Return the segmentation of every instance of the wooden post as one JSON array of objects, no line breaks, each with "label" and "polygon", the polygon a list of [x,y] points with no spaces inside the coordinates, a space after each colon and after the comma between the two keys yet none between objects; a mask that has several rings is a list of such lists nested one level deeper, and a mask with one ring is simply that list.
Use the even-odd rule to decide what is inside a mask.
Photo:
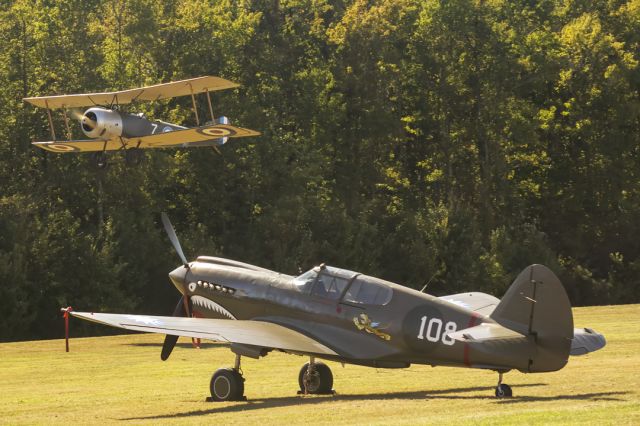
[{"label": "wooden post", "polygon": [[195,114],[196,122],[197,126],[199,127],[200,125],[196,103],[195,98],[193,91],[192,85],[189,82],[189,84],[191,91],[191,95],[194,113]]}]

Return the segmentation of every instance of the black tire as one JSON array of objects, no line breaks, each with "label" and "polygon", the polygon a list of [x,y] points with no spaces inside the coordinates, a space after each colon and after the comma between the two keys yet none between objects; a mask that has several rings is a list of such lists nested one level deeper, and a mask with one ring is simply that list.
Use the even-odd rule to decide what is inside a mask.
[{"label": "black tire", "polygon": [[311,394],[328,394],[332,393],[333,383],[333,376],[329,367],[323,363],[314,363],[312,372],[310,377],[307,377],[309,363],[306,363],[300,370],[298,379],[301,392]]},{"label": "black tire", "polygon": [[108,166],[108,158],[106,153],[104,152],[95,152],[92,159],[93,161],[94,166],[99,170],[105,170]]},{"label": "black tire", "polygon": [[218,369],[213,375],[210,382],[211,399],[215,401],[235,401],[242,400],[244,395],[244,378],[236,371],[230,368],[226,368],[222,369]]},{"label": "black tire", "polygon": [[495,394],[496,398],[508,398],[512,397],[512,390],[510,386],[506,384],[501,384],[496,387]]},{"label": "black tire", "polygon": [[126,164],[130,166],[134,166],[138,165],[142,162],[143,156],[144,155],[141,149],[137,148],[131,148],[124,151],[125,160]]}]

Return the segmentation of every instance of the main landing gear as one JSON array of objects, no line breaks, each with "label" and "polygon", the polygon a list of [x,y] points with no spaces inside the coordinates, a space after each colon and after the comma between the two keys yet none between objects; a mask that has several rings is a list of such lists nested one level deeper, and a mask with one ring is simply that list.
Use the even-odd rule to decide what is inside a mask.
[{"label": "main landing gear", "polygon": [[241,355],[236,355],[235,364],[233,368],[222,368],[217,370],[213,375],[210,382],[210,387],[211,397],[207,398],[207,401],[246,401],[246,397],[244,395],[244,382],[245,380],[242,375],[240,367]]},{"label": "main landing gear", "polygon": [[504,372],[502,371],[498,371],[499,374],[499,378],[497,386],[495,390],[495,396],[498,398],[508,398],[512,397],[512,390],[510,386],[502,383],[502,379]]},{"label": "main landing gear", "polygon": [[[144,154],[140,148],[131,148],[123,150],[123,155],[126,166],[137,166],[142,162],[144,158]],[[107,168],[109,164],[109,157],[107,151],[99,151],[93,153],[92,160],[93,165],[99,170],[103,170]]]},{"label": "main landing gear", "polygon": [[[211,396],[206,399],[208,402],[215,401],[219,402],[234,401],[246,401],[244,394],[244,379],[240,368],[241,356],[236,354],[235,364],[233,368],[222,368],[217,370],[213,375],[210,382],[210,388]],[[298,379],[300,390],[297,394],[313,394],[317,395],[328,394],[334,394],[333,388],[333,376],[331,370],[326,364],[319,362],[315,362],[315,358],[311,357],[309,362],[303,365],[299,373]]]},{"label": "main landing gear", "polygon": [[334,394],[333,388],[333,376],[331,370],[326,364],[319,362],[315,362],[315,358],[311,357],[309,362],[303,365],[299,373],[298,382],[299,382],[300,390],[297,394]]}]

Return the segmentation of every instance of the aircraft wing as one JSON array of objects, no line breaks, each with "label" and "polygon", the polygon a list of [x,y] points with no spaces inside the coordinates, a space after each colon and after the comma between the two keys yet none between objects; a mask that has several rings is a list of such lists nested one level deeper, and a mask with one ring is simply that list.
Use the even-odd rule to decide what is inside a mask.
[{"label": "aircraft wing", "polygon": [[58,141],[51,141],[31,142],[34,146],[53,152],[59,153],[78,152],[96,152],[105,150],[110,151],[121,149],[123,145],[119,139],[104,140],[94,139],[89,140],[80,140]]},{"label": "aircraft wing", "polygon": [[498,298],[485,293],[477,292],[467,292],[439,297],[439,298],[467,309],[481,314],[487,316],[489,316],[500,302]]},{"label": "aircraft wing", "polygon": [[141,137],[129,138],[115,138],[108,140],[93,139],[87,140],[53,141],[32,142],[35,146],[55,153],[109,151],[136,148],[146,149],[151,148],[212,146],[223,144],[215,141],[224,138],[235,138],[261,135],[260,132],[228,124],[214,124],[200,127],[155,134]]},{"label": "aircraft wing", "polygon": [[221,342],[235,343],[309,354],[338,355],[334,351],[320,343],[302,334],[283,326],[271,323],[258,321],[175,317],[118,314],[71,312],[71,315],[87,320],[120,328],[131,330],[206,339]]},{"label": "aircraft wing", "polygon": [[218,77],[205,76],[195,78],[120,91],[80,94],[34,97],[23,98],[24,100],[38,107],[52,109],[81,107],[116,104],[121,105],[140,100],[152,101],[200,93],[207,91],[215,91],[238,87],[238,84]]},{"label": "aircraft wing", "polygon": [[199,143],[224,138],[233,138],[253,136],[259,136],[260,132],[235,126],[228,124],[216,124],[205,126],[162,133],[141,137],[128,139],[128,145],[132,147],[139,145],[140,148],[156,148],[178,146],[183,146],[187,147],[191,144]]}]

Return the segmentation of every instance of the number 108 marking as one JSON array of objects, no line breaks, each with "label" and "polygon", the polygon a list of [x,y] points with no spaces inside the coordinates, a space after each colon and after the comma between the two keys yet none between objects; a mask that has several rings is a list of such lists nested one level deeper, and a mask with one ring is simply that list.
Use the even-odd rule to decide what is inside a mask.
[{"label": "number 108 marking", "polygon": [[443,321],[439,318],[432,318],[428,321],[428,316],[422,316],[419,331],[417,338],[422,340],[426,339],[431,342],[437,342],[441,340],[445,345],[453,345],[456,341],[447,334],[457,331],[457,327],[456,323],[451,321],[447,322],[444,328],[444,334],[443,331]]}]

